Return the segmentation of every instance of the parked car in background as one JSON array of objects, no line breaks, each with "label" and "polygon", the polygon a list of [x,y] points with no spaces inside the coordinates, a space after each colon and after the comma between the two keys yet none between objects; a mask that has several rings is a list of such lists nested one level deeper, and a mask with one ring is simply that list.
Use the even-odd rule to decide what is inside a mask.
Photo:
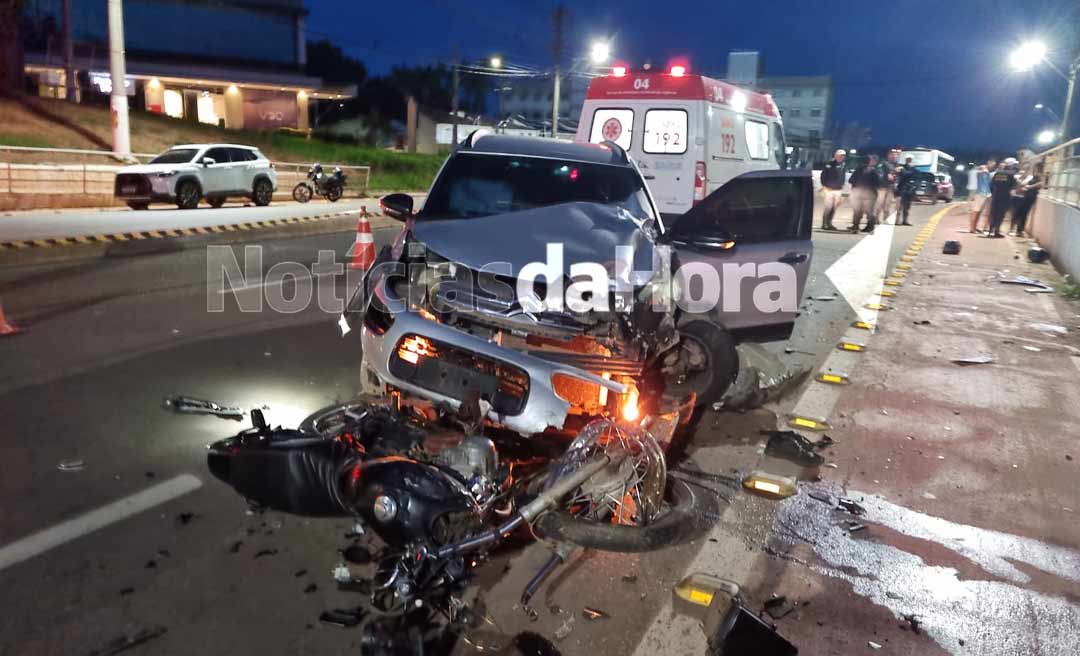
[{"label": "parked car in background", "polygon": [[938,191],[938,199],[942,200],[946,202],[950,202],[954,199],[955,192],[953,183],[951,179],[948,175],[940,174],[936,174],[936,183]]},{"label": "parked car in background", "polygon": [[180,209],[194,209],[203,198],[213,207],[221,207],[229,197],[250,198],[258,207],[270,204],[277,185],[275,167],[257,148],[231,144],[191,144],[176,146],[157,156],[147,164],[123,167],[117,171],[114,194],[134,210],[144,210],[153,202],[175,203]]},{"label": "parked car in background", "polygon": [[915,172],[915,200],[928,201],[932,204],[936,204],[939,199],[939,191],[937,182],[937,178],[934,174],[926,172]]}]

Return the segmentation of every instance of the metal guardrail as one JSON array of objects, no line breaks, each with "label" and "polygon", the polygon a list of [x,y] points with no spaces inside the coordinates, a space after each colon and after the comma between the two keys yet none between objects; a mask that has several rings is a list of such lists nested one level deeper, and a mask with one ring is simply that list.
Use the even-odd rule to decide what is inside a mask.
[{"label": "metal guardrail", "polygon": [[1047,198],[1073,207],[1080,208],[1080,156],[1078,152],[1080,144],[1080,137],[1036,155],[1031,161],[1036,162],[1043,161],[1047,180],[1043,195]]},{"label": "metal guardrail", "polygon": [[[129,163],[120,161],[113,153],[106,151],[57,148],[41,148],[0,145],[0,153],[7,154],[0,163],[0,193],[57,193],[112,194],[115,171]],[[324,169],[329,172],[338,165],[346,175],[345,196],[362,196],[370,187],[371,167],[324,163]],[[293,187],[299,182],[305,180],[310,164],[273,161],[278,175],[278,194],[290,195]],[[141,162],[150,161],[156,154],[134,153],[132,157]],[[99,164],[87,163],[88,159],[101,161]]]}]

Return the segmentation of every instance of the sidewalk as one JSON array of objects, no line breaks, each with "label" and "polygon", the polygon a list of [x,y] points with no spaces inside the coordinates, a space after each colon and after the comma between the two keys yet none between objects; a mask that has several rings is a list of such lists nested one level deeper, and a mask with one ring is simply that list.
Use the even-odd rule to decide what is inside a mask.
[{"label": "sidewalk", "polygon": [[[819,470],[823,481],[802,486],[799,494],[781,503],[767,553],[748,588],[807,603],[777,622],[782,633],[806,654],[1073,654],[1080,639],[1080,448],[1080,305],[998,282],[998,275],[1023,275],[1049,282],[1061,280],[1049,265],[1028,264],[1025,245],[1010,239],[991,240],[962,233],[968,216],[957,208],[943,219],[915,260],[878,324],[829,417],[836,445],[825,451],[830,462]],[[866,511],[859,516],[831,509],[839,495],[857,500]],[[940,254],[945,239],[959,239],[963,250],[957,257]],[[992,363],[961,366],[951,359],[989,355]],[[1037,323],[1064,327],[1064,334]]]}]

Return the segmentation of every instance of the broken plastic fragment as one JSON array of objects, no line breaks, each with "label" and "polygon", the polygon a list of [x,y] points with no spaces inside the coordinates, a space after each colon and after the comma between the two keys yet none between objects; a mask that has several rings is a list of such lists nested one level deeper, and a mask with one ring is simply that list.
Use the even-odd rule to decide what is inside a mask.
[{"label": "broken plastic fragment", "polygon": [[180,395],[163,398],[162,405],[165,409],[170,409],[177,413],[190,414],[200,414],[211,415],[239,421],[244,418],[245,414],[239,407],[225,407],[210,401]]},{"label": "broken plastic fragment", "polygon": [[977,355],[979,356],[974,356],[958,358],[951,360],[952,363],[962,365],[972,365],[987,364],[995,362],[995,360],[992,356],[986,355]]},{"label": "broken plastic fragment", "polygon": [[805,437],[793,431],[766,431],[769,438],[765,448],[765,454],[771,456],[788,460],[804,466],[821,465],[824,461],[823,456],[816,452],[813,444]]},{"label": "broken plastic fragment", "polygon": [[79,460],[69,460],[61,461],[56,468],[61,471],[69,472],[85,470],[85,464],[83,460]]}]

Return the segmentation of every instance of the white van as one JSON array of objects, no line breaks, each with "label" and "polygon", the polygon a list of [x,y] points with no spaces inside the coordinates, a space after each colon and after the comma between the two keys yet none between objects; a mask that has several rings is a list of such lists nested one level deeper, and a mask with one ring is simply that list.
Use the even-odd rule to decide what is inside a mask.
[{"label": "white van", "polygon": [[618,66],[611,75],[593,78],[588,89],[576,138],[579,143],[613,141],[628,151],[638,164],[663,216],[680,215],[732,178],[749,171],[782,168],[786,153],[782,121],[777,107],[770,95],[743,89],[728,83],[698,75],[687,75],[684,68],[674,65],[669,72],[629,72]]}]

